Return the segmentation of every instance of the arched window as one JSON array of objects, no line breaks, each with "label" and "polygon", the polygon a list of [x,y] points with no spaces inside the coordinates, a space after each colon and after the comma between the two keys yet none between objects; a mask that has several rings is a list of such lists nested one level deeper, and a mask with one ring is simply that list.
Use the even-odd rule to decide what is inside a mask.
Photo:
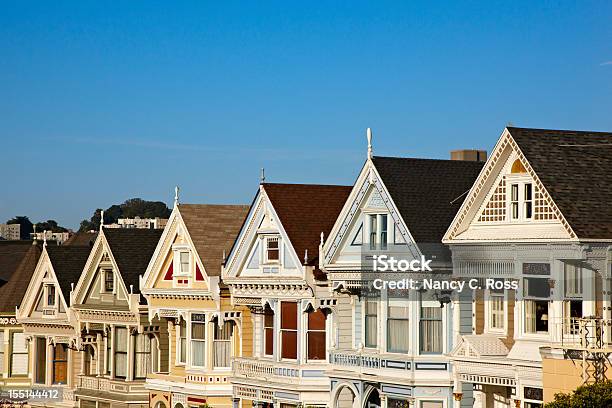
[{"label": "arched window", "polygon": [[511,173],[513,174],[515,174],[528,173],[520,160],[520,159],[516,159],[512,165],[511,169]]}]

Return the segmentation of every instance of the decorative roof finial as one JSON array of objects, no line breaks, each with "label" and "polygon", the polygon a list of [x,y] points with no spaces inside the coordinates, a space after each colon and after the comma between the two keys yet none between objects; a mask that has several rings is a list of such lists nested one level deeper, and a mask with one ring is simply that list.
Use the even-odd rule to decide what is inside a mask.
[{"label": "decorative roof finial", "polygon": [[43,233],[43,246],[45,247],[47,246],[47,242],[46,238],[47,234],[45,233],[48,231],[44,230]]},{"label": "decorative roof finial", "polygon": [[174,206],[174,207],[178,206],[179,202],[179,186],[175,186]]},{"label": "decorative roof finial", "polygon": [[226,259],[226,251],[224,248],[222,256],[222,261],[225,265]]},{"label": "decorative roof finial", "polygon": [[104,211],[102,208],[101,213],[100,226],[100,230],[101,232],[104,224]]},{"label": "decorative roof finial", "polygon": [[320,245],[323,246],[324,244],[324,233],[325,232],[321,231],[320,236]]},{"label": "decorative roof finial", "polygon": [[308,249],[305,249],[304,260],[304,264],[307,264],[308,262]]},{"label": "decorative roof finial", "polygon": [[368,146],[368,151],[367,156],[368,154],[368,159],[371,159],[372,157],[372,150],[373,152],[372,145],[372,133],[371,128],[367,128],[366,134],[367,138]]},{"label": "decorative roof finial", "polygon": [[262,167],[261,170],[260,179],[260,183],[264,183],[265,181],[265,168]]}]

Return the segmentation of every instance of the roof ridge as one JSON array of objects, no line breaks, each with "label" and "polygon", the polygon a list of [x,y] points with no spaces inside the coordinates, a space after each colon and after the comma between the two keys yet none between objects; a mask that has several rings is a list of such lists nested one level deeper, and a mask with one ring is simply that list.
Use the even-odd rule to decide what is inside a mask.
[{"label": "roof ridge", "polygon": [[599,131],[568,129],[560,129],[538,128],[521,127],[513,126],[508,126],[506,127],[510,132],[512,128],[513,129],[525,131],[544,132],[557,132],[581,134],[599,134],[608,135],[612,136],[612,132],[608,131]]},{"label": "roof ridge", "polygon": [[390,156],[373,156],[373,159],[388,159],[401,160],[424,161],[449,162],[458,163],[479,163],[481,166],[484,162],[468,160],[457,160],[449,159],[427,158],[408,157]]}]

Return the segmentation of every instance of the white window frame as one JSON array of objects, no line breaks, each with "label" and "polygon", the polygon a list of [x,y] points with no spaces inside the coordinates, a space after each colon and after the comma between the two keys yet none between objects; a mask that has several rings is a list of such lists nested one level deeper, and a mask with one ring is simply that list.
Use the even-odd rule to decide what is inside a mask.
[{"label": "white window frame", "polygon": [[[207,315],[204,313],[197,312],[199,313],[191,313],[190,315],[188,327],[187,353],[186,357],[188,362],[188,366],[195,369],[204,369],[207,367],[208,359],[208,326]],[[203,342],[205,350],[204,355],[204,361],[202,365],[195,365],[193,359],[193,341],[199,342]],[[193,339],[192,332],[192,328],[194,323],[204,325],[204,339]],[[192,319],[196,316],[202,316],[202,320],[195,321]]]},{"label": "white window frame", "polygon": [[[117,281],[116,277],[112,268],[102,268],[100,269],[101,273],[101,293],[113,294],[116,293],[117,287]],[[112,291],[108,291],[106,288],[107,276],[109,275],[113,276],[112,277],[113,287]]]},{"label": "white window frame", "polygon": [[372,346],[368,345],[367,342],[366,321],[367,319],[366,312],[367,314],[367,307],[368,297],[364,296],[361,303],[362,311],[361,316],[362,344],[365,349],[374,350],[378,350],[382,348],[381,339],[384,338],[381,332],[381,326],[383,326],[381,323],[382,319],[381,315],[382,311],[382,290],[378,299],[374,298],[373,302],[375,303],[376,307],[376,345]]},{"label": "white window frame", "polygon": [[[512,222],[531,222],[535,219],[534,215],[535,209],[535,184],[530,176],[523,174],[506,174],[507,214],[507,221]],[[531,185],[531,200],[526,200],[526,185]],[[518,218],[513,218],[513,203],[517,203]],[[529,202],[531,205],[531,217],[526,217],[526,209]],[[513,200],[513,185],[517,185],[517,200]]]},{"label": "white window frame", "polygon": [[[554,307],[552,291],[549,287],[549,297],[548,299],[532,296],[525,296],[525,278],[533,278],[546,280],[549,284],[555,273],[555,263],[551,263],[547,260],[532,260],[533,263],[550,263],[550,275],[533,275],[521,273],[520,278],[519,292],[520,296],[520,309],[518,314],[521,318],[521,326],[520,335],[526,338],[547,339],[553,333],[552,320],[551,314],[554,313]],[[538,331],[531,332],[527,330],[527,302],[531,301],[546,301],[548,304],[548,332]],[[523,264],[521,264],[521,268],[523,268]]]},{"label": "white window frame", "polygon": [[[187,364],[188,354],[188,326],[189,326],[187,320],[181,317],[175,327],[175,338],[176,344],[175,351],[175,366],[184,366]],[[184,331],[185,344],[184,347],[181,343],[183,332]],[[181,361],[181,355],[185,348],[185,359]],[[185,323],[185,329],[181,328],[181,324]]]},{"label": "white window frame", "polygon": [[[265,264],[280,264],[281,256],[281,240],[279,235],[264,235],[263,238],[263,259]],[[269,243],[274,241],[278,242],[276,250],[278,253],[277,259],[269,259],[268,253],[269,249]]]},{"label": "white window frame", "polygon": [[[485,331],[491,334],[502,335],[504,336],[508,334],[508,312],[509,314],[508,305],[508,294],[506,290],[502,292],[494,292],[490,289],[486,289],[485,294],[486,298],[484,303],[485,309]],[[492,321],[494,312],[493,305],[494,298],[501,299],[501,303],[503,310],[501,311],[502,315],[503,328],[493,327]]]},{"label": "white window frame", "polygon": [[[390,215],[387,213],[365,213],[365,224],[367,228],[367,243],[370,250],[385,250],[391,242],[391,238],[389,228]],[[383,242],[383,234],[385,237],[385,242]],[[375,242],[371,242],[373,238]]]}]

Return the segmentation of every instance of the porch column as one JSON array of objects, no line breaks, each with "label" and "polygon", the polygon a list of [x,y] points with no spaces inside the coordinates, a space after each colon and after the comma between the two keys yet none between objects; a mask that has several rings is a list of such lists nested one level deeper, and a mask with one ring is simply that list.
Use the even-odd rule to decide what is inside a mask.
[{"label": "porch column", "polygon": [[102,360],[104,355],[103,347],[105,346],[101,333],[96,333],[96,342],[97,346],[95,352],[94,358],[96,359],[96,375],[98,376],[102,375],[102,371],[105,367],[104,360]]},{"label": "porch column", "polygon": [[[133,381],[134,377],[134,365],[135,345],[135,341],[136,335],[132,335],[132,328],[128,326],[127,331],[127,343],[128,341],[127,348],[127,372],[126,381]],[[138,330],[135,327],[134,330]]]},{"label": "porch column", "polygon": [[381,404],[381,408],[387,408],[388,406],[388,396],[385,394],[381,394],[383,393],[379,394]]},{"label": "porch column", "polygon": [[81,375],[85,375],[85,365],[86,355],[87,351],[85,346],[82,351],[79,351],[80,354],[81,352],[80,370],[79,373]]},{"label": "porch column", "polygon": [[46,385],[54,384],[53,383],[53,374],[54,376],[53,369],[54,349],[52,343],[50,342],[50,338],[46,338],[47,348],[46,371]]}]

